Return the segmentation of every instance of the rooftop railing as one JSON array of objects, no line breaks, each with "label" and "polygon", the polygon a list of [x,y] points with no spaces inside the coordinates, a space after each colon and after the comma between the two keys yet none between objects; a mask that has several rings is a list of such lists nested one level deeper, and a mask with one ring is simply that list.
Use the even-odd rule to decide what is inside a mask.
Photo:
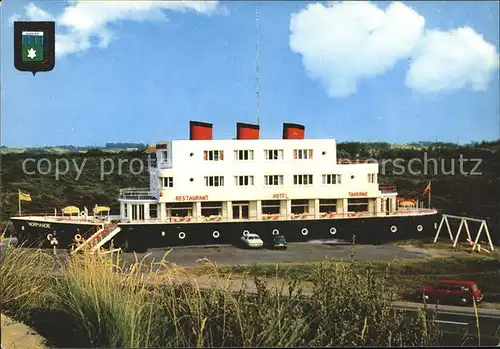
[{"label": "rooftop railing", "polygon": [[152,191],[148,188],[126,188],[120,190],[119,198],[122,199],[129,199],[144,200],[157,199],[157,193],[154,191]]}]

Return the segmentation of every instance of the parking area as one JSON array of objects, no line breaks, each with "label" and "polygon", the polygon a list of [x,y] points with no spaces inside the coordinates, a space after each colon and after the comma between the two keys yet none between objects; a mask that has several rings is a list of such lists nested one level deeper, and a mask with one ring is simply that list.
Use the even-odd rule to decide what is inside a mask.
[{"label": "parking area", "polygon": [[[217,246],[207,246],[175,247],[171,249],[152,249],[147,252],[150,256],[146,259],[153,259],[160,260],[166,252],[170,250],[166,260],[172,263],[186,267],[191,267],[199,264],[198,260],[206,258],[220,265],[249,265],[263,263],[306,262],[320,261],[326,259],[349,260],[354,249],[356,260],[382,260],[422,258],[427,256],[422,253],[409,251],[395,246],[351,245],[337,245],[302,243],[290,243],[287,250],[273,250],[264,248],[258,249],[242,249],[231,245]],[[134,254],[127,253],[122,257],[127,261],[134,261]],[[139,254],[138,258],[142,258],[145,254]]]},{"label": "parking area", "polygon": [[[365,261],[389,261],[395,259],[409,259],[424,258],[428,256],[421,252],[407,250],[396,246],[384,245],[347,245],[312,243],[289,243],[287,250],[278,250],[266,248],[248,249],[237,247],[231,245],[174,247],[167,249],[151,249],[145,253],[136,255],[139,260],[146,256],[145,261],[149,263],[153,260],[160,260],[168,252],[166,261],[185,267],[192,267],[200,264],[200,260],[207,259],[221,266],[281,263],[300,262],[318,262],[326,259],[343,260],[349,260],[354,252],[356,260]],[[136,257],[133,253],[123,253],[121,259],[128,263],[134,262]],[[57,250],[58,256],[64,260],[68,257],[66,250]],[[0,245],[0,258],[5,247],[5,243]]]}]

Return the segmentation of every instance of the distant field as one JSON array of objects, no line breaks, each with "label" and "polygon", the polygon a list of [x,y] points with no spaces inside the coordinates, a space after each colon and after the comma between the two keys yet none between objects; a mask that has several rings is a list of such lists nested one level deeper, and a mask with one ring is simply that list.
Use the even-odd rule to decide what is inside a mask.
[{"label": "distant field", "polygon": [[[41,153],[58,154],[84,153],[92,149],[82,149],[76,150],[54,147],[56,148],[40,148],[36,150]],[[3,154],[13,154],[32,153],[34,149],[22,148],[2,148],[0,152]],[[122,148],[99,148],[99,151],[106,153],[113,153],[124,152],[131,151],[129,152],[137,151],[137,148],[130,149]]]}]

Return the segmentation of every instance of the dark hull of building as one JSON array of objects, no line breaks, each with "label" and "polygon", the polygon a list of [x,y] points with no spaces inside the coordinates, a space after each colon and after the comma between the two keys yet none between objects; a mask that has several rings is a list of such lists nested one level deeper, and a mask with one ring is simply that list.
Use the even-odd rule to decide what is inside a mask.
[{"label": "dark hull of building", "polygon": [[[273,235],[284,235],[289,242],[305,242],[317,240],[328,242],[342,242],[360,244],[383,244],[391,241],[415,238],[432,238],[436,233],[440,218],[440,213],[435,214],[400,216],[389,216],[365,218],[360,217],[354,218],[305,220],[249,221],[191,223],[139,223],[135,224],[125,223],[117,224],[122,230],[112,239],[114,247],[121,247],[125,249],[140,252],[150,248],[160,248],[195,245],[230,244],[241,244],[240,237],[246,232],[259,234],[265,243],[271,241]],[[51,229],[36,227],[26,227],[26,221],[14,220],[16,231],[20,232],[23,224],[28,231],[29,242],[43,242],[44,246],[51,247],[46,235],[55,231],[60,248],[67,248],[72,244],[75,234],[80,234],[89,229],[89,225],[82,226],[78,224],[58,223],[51,223]]]}]

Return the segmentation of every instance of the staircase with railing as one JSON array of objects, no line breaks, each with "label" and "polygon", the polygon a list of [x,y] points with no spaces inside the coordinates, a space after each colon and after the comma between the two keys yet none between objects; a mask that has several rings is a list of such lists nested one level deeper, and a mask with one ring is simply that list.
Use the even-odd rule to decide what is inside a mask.
[{"label": "staircase with railing", "polygon": [[122,230],[115,223],[111,223],[106,225],[104,224],[94,233],[90,237],[86,239],[81,239],[78,241],[76,241],[77,245],[72,251],[71,254],[74,254],[84,249],[87,249],[93,252],[97,251],[108,242]]}]

